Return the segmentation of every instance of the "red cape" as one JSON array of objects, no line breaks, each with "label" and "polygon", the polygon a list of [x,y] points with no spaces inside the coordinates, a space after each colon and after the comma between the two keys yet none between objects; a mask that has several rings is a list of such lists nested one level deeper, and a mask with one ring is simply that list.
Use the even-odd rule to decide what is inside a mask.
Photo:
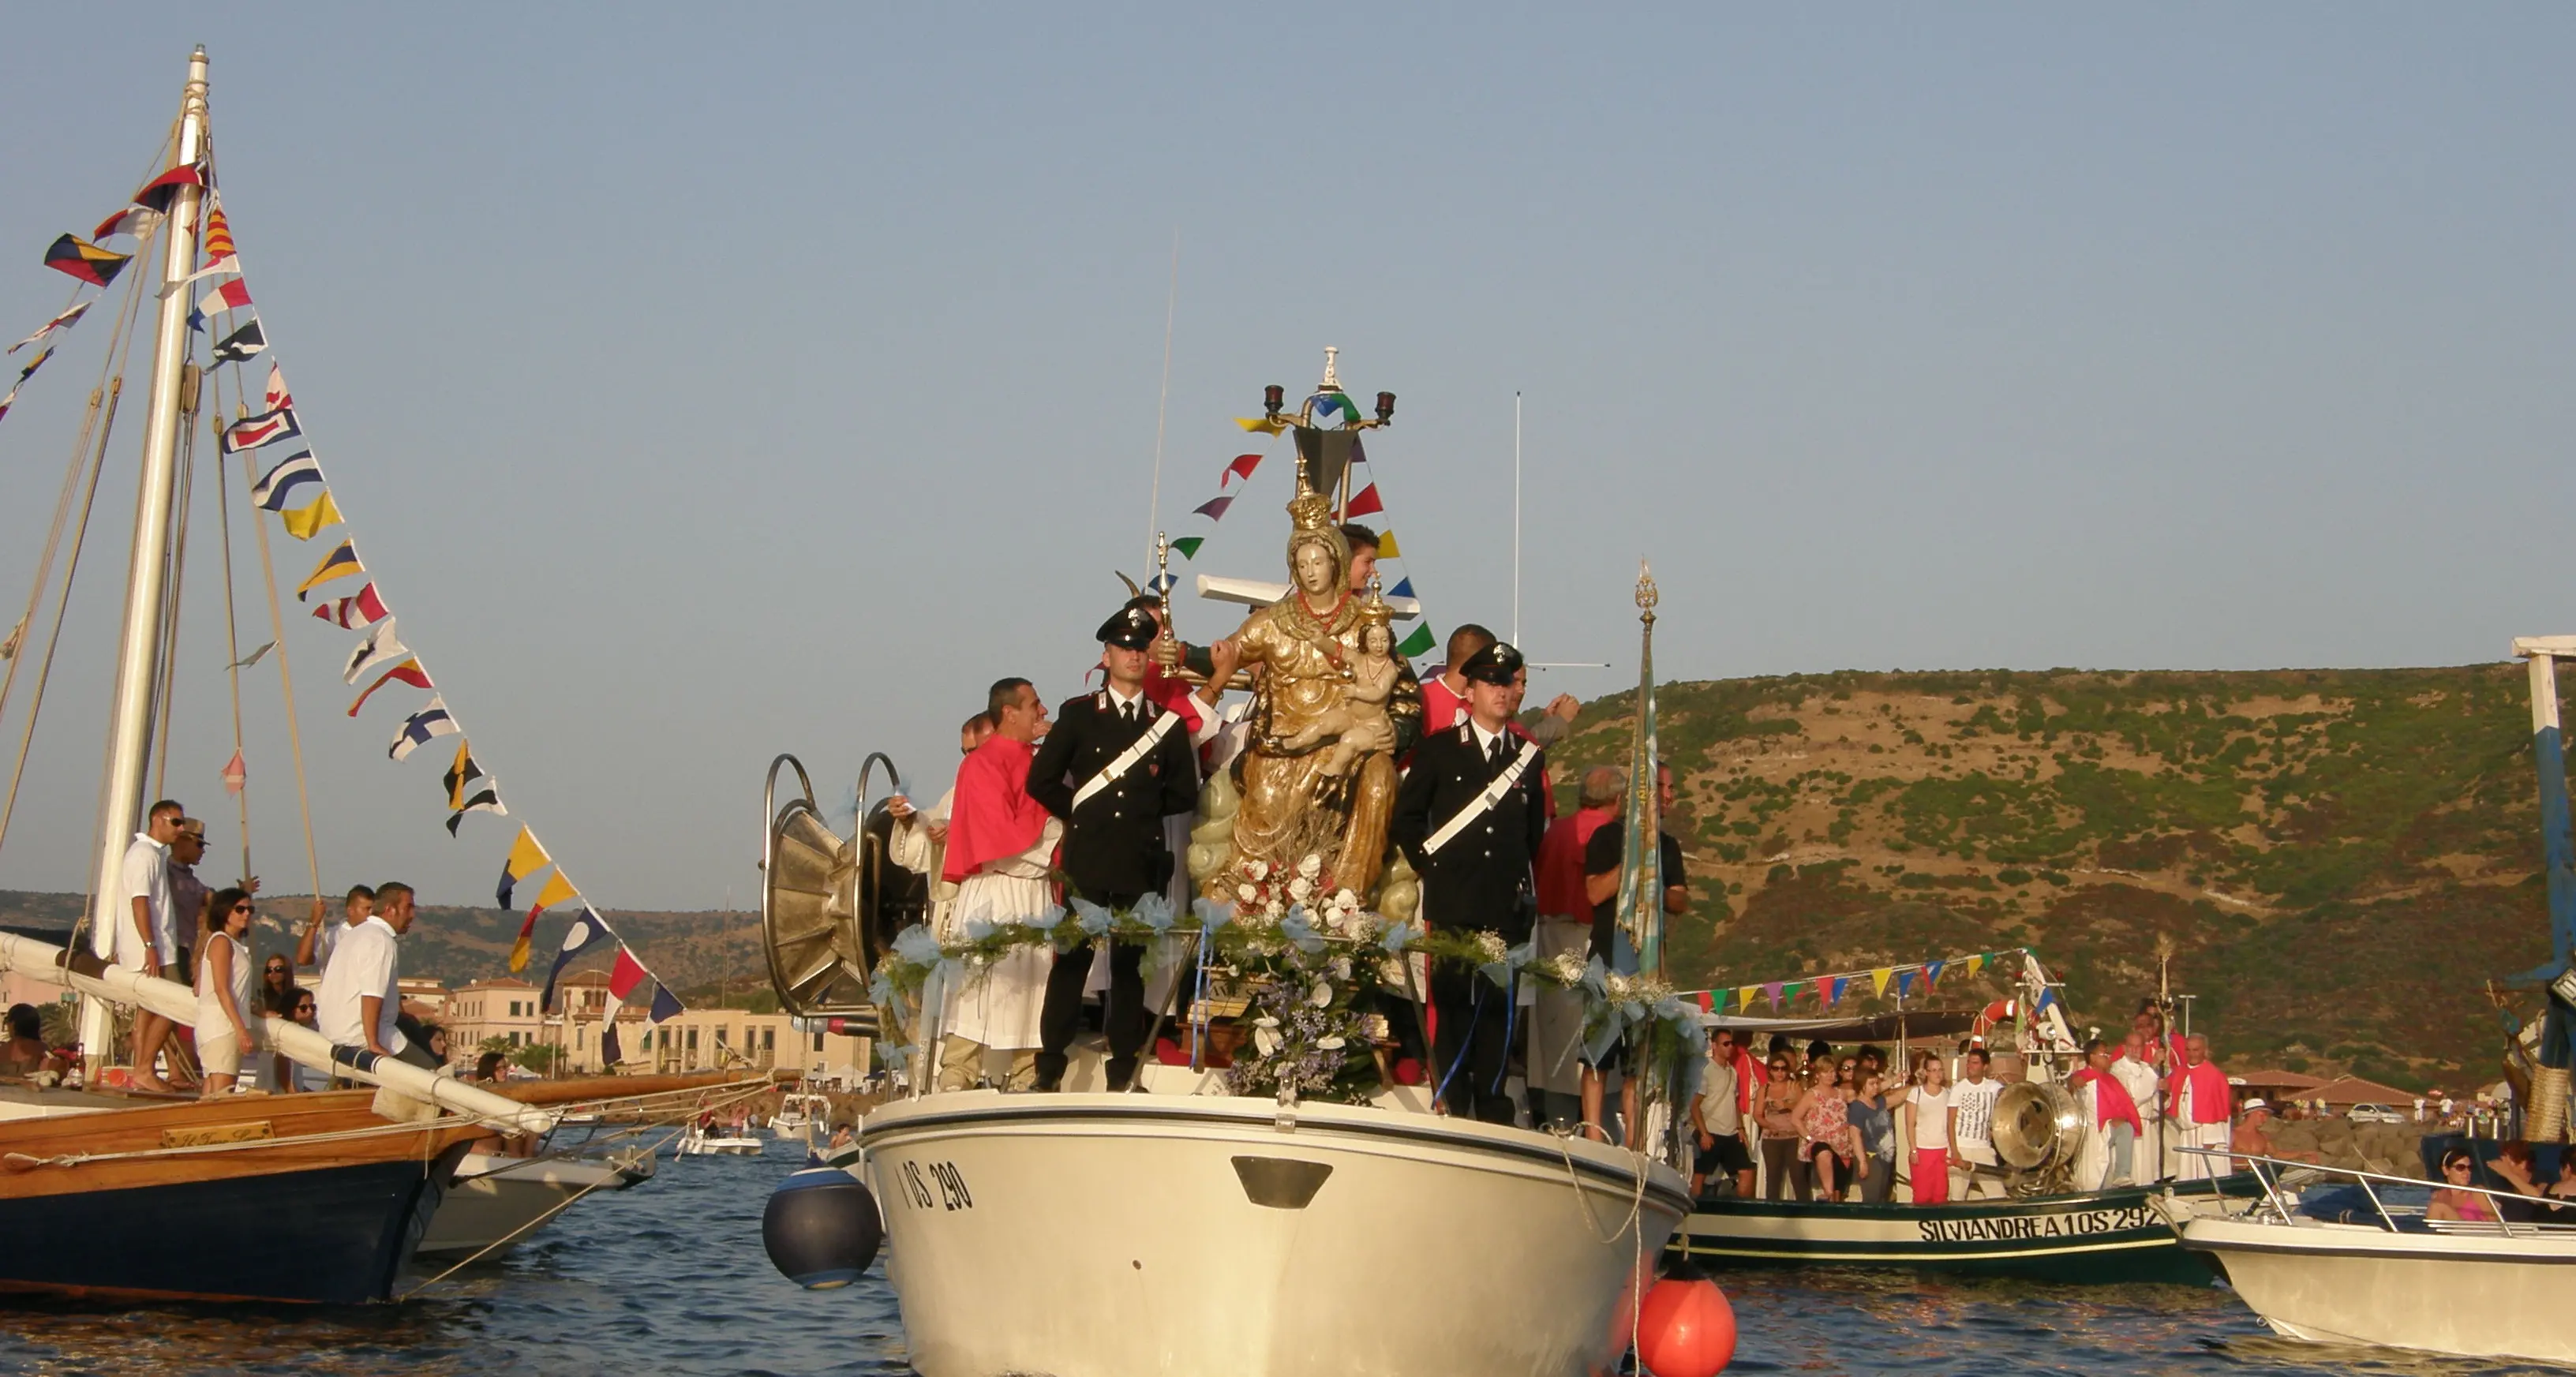
[{"label": "red cape", "polygon": [[2134,1101],[2117,1078],[2088,1067],[2069,1078],[2069,1086],[2079,1090],[2088,1083],[2097,1083],[2097,1126],[2106,1127],[2115,1122],[2128,1122],[2139,1134],[2144,1132],[2142,1121]]},{"label": "red cape", "polygon": [[1023,853],[1038,841],[1048,816],[1043,806],[1029,796],[1026,787],[1034,751],[1030,745],[995,735],[965,758],[958,771],[942,878],[957,883],[988,862]]},{"label": "red cape", "polygon": [[2178,1104],[2182,1084],[2191,1086],[2191,1117],[2193,1122],[2202,1124],[2230,1122],[2232,1110],[2232,1094],[2226,1078],[2214,1062],[2204,1062],[2197,1066],[2183,1067],[2175,1073],[2175,1086],[2172,1092]]}]

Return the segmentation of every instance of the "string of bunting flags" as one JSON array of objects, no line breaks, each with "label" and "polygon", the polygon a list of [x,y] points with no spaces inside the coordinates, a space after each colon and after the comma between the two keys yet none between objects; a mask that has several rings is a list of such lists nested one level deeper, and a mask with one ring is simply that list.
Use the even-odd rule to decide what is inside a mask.
[{"label": "string of bunting flags", "polygon": [[[1931,993],[1945,976],[1973,976],[2007,957],[2031,955],[2026,947],[1993,952],[1975,953],[1918,963],[1894,965],[1780,981],[1680,992],[1683,998],[1696,1000],[1703,1012],[1750,1014],[1757,1000],[1765,1001],[1774,1013],[1788,1008],[1800,999],[1812,996],[1821,1010],[1830,1010],[1865,987],[1872,996],[1884,997],[1892,985],[1901,1001],[1917,992]],[[2054,989],[2046,989],[2035,1003],[2040,1012],[2059,1000]]]},{"label": "string of bunting flags", "polygon": [[[416,651],[403,642],[393,610],[361,556],[340,505],[310,444],[281,366],[271,359],[257,412],[248,412],[249,383],[242,382],[243,414],[221,429],[221,451],[266,468],[250,490],[254,506],[277,516],[288,535],[302,543],[336,527],[341,536],[294,590],[299,604],[346,580],[359,580],[356,592],[325,594],[310,615],[339,629],[363,633],[342,667],[343,682],[359,690],[345,714],[355,720],[378,692],[396,683],[431,695],[404,716],[386,751],[398,763],[436,739],[456,737],[456,751],[440,779],[452,837],[470,814],[509,815],[496,781],[476,759],[467,734]],[[96,243],[120,235],[139,237],[165,218],[181,186],[205,187],[204,220],[198,246],[205,264],[162,288],[164,298],[210,278],[189,315],[190,329],[215,336],[208,369],[247,364],[270,350],[208,162],[169,169],[137,191],[130,205],[101,221],[88,240],[66,233],[45,251],[46,265],[104,290],[134,258]],[[606,1046],[614,1047],[614,1014],[630,998],[646,999],[655,1024],[684,1011],[680,1002],[621,941],[528,825],[521,824],[495,889],[498,906],[510,910],[516,888],[544,874],[509,958],[511,972],[525,970],[537,918],[550,908],[580,905],[546,984],[550,1006],[556,979],[575,956],[615,943]],[[7,352],[33,345],[75,325],[97,299],[93,296],[58,314]],[[246,772],[237,754],[224,770],[228,790],[241,789]],[[53,354],[48,346],[18,374],[20,385]],[[17,392],[0,399],[0,417]]]},{"label": "string of bunting flags", "polygon": [[[1241,491],[1228,491],[1238,479],[1248,485],[1266,455],[1256,452],[1235,455],[1220,473],[1218,495],[1192,509],[1192,514],[1206,518],[1212,526],[1222,521]],[[1351,495],[1343,520],[1384,515],[1383,501],[1373,477]],[[1431,652],[1438,642],[1427,620],[1420,622],[1395,649],[1410,660]],[[1343,392],[1317,394],[1311,401],[1318,415],[1342,414],[1353,419],[1360,415],[1357,404]],[[1283,418],[1237,418],[1237,424],[1247,432],[1276,436],[1287,431],[1292,424]],[[1184,559],[1193,561],[1208,535],[1196,533],[1172,538],[1168,547]],[[1378,557],[1381,564],[1402,558],[1401,547],[1392,528],[1379,532]],[[1389,598],[1417,597],[1408,574],[1383,590]],[[1349,463],[1357,467],[1368,462],[1359,434],[1350,436]],[[1178,575],[1158,576],[1149,589],[1161,594],[1177,583]]]},{"label": "string of bunting flags", "polygon": [[[181,186],[209,187],[208,204],[213,207],[211,183],[206,163],[171,168],[138,189],[128,204],[99,223],[86,240],[66,231],[46,248],[43,264],[103,293],[133,260],[134,255],[109,249],[98,242],[116,236],[139,238],[165,217]],[[76,301],[4,352],[11,355],[75,326],[99,298]],[[26,381],[51,358],[55,350],[49,344],[19,371],[8,393],[0,396],[0,420],[5,418]],[[213,231],[221,225],[220,208],[210,209],[208,243],[214,243]],[[183,281],[225,269],[212,267]]]}]

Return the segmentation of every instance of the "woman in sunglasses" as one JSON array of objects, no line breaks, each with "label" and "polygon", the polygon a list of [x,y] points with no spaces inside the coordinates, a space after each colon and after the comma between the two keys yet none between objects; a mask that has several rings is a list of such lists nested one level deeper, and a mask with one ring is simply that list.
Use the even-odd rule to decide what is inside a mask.
[{"label": "woman in sunglasses", "polygon": [[2426,1218],[2436,1220],[2493,1222],[2498,1218],[2491,1198],[2472,1189],[2476,1161],[2468,1149],[2454,1146],[2443,1154],[2440,1163],[2443,1186],[2433,1191],[2426,1210]]},{"label": "woman in sunglasses", "polygon": [[211,895],[201,920],[205,933],[196,972],[198,1011],[195,1026],[198,1059],[205,1074],[200,1097],[211,1098],[228,1094],[240,1077],[244,1059],[256,1049],[249,1012],[253,1007],[254,967],[246,937],[255,911],[250,895],[242,888],[228,887]]},{"label": "woman in sunglasses", "polygon": [[264,961],[262,972],[261,1005],[264,1011],[278,1011],[281,1007],[281,1002],[294,987],[294,968],[287,953],[271,953]]}]

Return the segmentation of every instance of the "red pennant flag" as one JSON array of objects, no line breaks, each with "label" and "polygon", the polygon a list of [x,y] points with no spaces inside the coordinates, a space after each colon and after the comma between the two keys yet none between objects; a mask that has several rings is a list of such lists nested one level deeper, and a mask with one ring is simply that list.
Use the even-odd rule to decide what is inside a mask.
[{"label": "red pennant flag", "polygon": [[346,629],[365,628],[391,615],[370,581],[358,594],[327,601],[314,609],[313,616]]},{"label": "red pennant flag", "polygon": [[1249,481],[1263,456],[1258,453],[1239,455],[1230,463],[1220,481],[1221,491],[1237,477]]},{"label": "red pennant flag", "polygon": [[205,181],[202,172],[196,165],[173,167],[139,189],[132,199],[132,203],[166,214],[180,188],[187,186],[203,186]]},{"label": "red pennant flag", "polygon": [[239,794],[246,785],[246,768],[242,752],[238,748],[222,770],[221,776],[228,793]]},{"label": "red pennant flag", "polygon": [[372,694],[390,682],[398,680],[417,688],[429,689],[434,686],[416,659],[407,659],[388,670],[361,693],[346,714],[354,719]]},{"label": "red pennant flag", "polygon": [[1702,1013],[1711,1013],[1715,1012],[1711,991],[1699,991],[1697,995],[1697,1001]]},{"label": "red pennant flag", "polygon": [[1220,496],[1194,509],[1194,513],[1207,516],[1212,520],[1220,520],[1234,499],[1230,496]]},{"label": "red pennant flag", "polygon": [[609,978],[608,990],[613,998],[623,1003],[650,975],[628,948],[621,944]]},{"label": "red pennant flag", "polygon": [[1381,513],[1383,509],[1377,490],[1372,482],[1352,497],[1345,514],[1347,518],[1356,518],[1366,515]]}]

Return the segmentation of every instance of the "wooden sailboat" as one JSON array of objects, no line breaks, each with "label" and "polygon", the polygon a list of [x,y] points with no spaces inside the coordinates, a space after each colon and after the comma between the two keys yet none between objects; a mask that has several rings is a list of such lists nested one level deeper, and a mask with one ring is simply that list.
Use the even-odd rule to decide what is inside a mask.
[{"label": "wooden sailboat", "polygon": [[[85,1113],[46,1114],[49,1091],[31,1087],[32,1114],[0,1124],[1,1289],[115,1298],[354,1302],[386,1299],[460,1157],[499,1128],[542,1132],[552,1115],[417,1068],[330,1046],[318,1033],[268,1018],[257,1039],[301,1063],[399,1092],[399,1105],[367,1091],[258,1096],[98,1110],[94,1096],[63,1095]],[[117,664],[89,922],[94,933],[126,919],[116,912],[120,856],[140,817],[166,647],[165,603],[190,352],[187,294],[165,289],[158,301],[138,502]],[[192,990],[29,939],[0,933],[0,968],[33,972],[82,992],[93,1011],[83,1043],[93,1053],[103,1050],[104,1002],[131,1004],[187,1024],[195,1019]],[[186,278],[195,254],[202,187],[179,186],[159,233],[164,283]],[[206,160],[208,63],[202,47],[191,56],[172,166],[191,169]]]}]

